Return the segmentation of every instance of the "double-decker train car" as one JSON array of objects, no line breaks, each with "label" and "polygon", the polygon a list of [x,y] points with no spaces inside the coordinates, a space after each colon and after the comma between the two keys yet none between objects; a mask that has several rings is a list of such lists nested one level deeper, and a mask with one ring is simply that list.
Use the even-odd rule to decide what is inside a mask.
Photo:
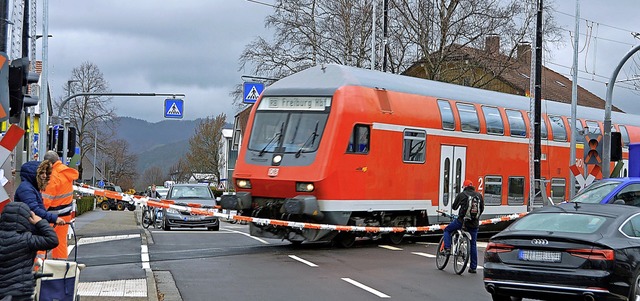
[{"label": "double-decker train car", "polygon": [[[445,221],[435,213],[437,209],[449,210],[465,179],[472,179],[478,191],[484,195],[486,205],[482,219],[527,211],[529,188],[529,98],[439,82],[338,65],[324,65],[310,68],[282,79],[265,89],[252,109],[245,131],[234,172],[236,196],[226,196],[222,203],[223,208],[242,210],[243,214],[263,218],[341,225],[396,227],[422,226]],[[569,182],[569,148],[570,126],[576,125],[585,134],[602,132],[603,110],[578,106],[577,120],[573,122],[565,116],[570,114],[570,105],[543,100],[541,175],[549,184],[546,191],[554,200],[565,200],[573,186]],[[333,240],[343,246],[351,245],[358,233],[308,229],[297,229],[254,224],[250,225],[251,234],[260,237],[288,239],[292,242]],[[624,144],[640,141],[640,116],[613,112],[612,116],[613,130],[621,132]],[[386,236],[392,243],[399,243],[404,233],[391,233]],[[582,147],[576,155],[582,159]],[[625,147],[623,157],[628,157]]]}]

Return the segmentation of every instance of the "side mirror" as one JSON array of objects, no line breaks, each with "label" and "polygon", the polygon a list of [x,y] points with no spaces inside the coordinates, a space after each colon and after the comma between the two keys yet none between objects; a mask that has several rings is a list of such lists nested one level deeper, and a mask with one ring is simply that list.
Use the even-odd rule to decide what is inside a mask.
[{"label": "side mirror", "polygon": [[619,204],[624,205],[626,204],[624,200],[622,199],[615,199],[613,203],[614,204]]}]

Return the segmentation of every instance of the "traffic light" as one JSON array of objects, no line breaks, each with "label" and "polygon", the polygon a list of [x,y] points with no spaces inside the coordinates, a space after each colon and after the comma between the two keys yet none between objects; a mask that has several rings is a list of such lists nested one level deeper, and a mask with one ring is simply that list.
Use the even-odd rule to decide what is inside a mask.
[{"label": "traffic light", "polygon": [[0,105],[2,109],[0,112],[0,122],[3,122],[9,118],[9,96],[8,79],[9,69],[8,64],[9,66],[9,61],[7,56],[5,52],[0,52]]},{"label": "traffic light", "polygon": [[596,135],[591,134],[594,137],[590,137],[587,133],[585,136],[586,143],[584,147],[584,164],[595,164],[600,165],[602,162],[602,134]]},{"label": "traffic light", "polygon": [[8,83],[9,89],[10,123],[18,123],[20,120],[21,114],[25,106],[26,107],[33,106],[38,104],[38,98],[30,95],[25,92],[30,84],[37,83],[39,79],[37,73],[29,71],[29,60],[26,56],[22,58],[13,60],[9,66]]},{"label": "traffic light", "polygon": [[622,137],[620,132],[611,132],[611,142],[610,161],[612,162],[616,162],[622,160]]},{"label": "traffic light", "polygon": [[[54,127],[49,127],[47,135],[48,135],[47,148],[49,150],[57,150],[58,155],[62,158],[63,156],[63,151],[64,147],[63,144],[64,126],[56,126]],[[70,158],[75,155],[76,139],[77,131],[75,127],[69,127],[68,137],[67,154],[66,158]]]}]

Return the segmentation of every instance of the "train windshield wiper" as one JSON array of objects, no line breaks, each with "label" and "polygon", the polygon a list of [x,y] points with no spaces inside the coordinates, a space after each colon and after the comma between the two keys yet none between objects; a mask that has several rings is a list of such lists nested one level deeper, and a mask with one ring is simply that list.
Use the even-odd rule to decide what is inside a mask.
[{"label": "train windshield wiper", "polygon": [[265,153],[267,149],[275,140],[277,138],[278,143],[280,142],[280,138],[281,138],[284,127],[284,122],[281,124],[280,131],[276,133],[272,139],[267,143],[261,151],[260,151],[258,156],[261,156]]},{"label": "train windshield wiper", "polygon": [[301,154],[304,147],[311,141],[311,145],[313,146],[315,142],[315,138],[320,135],[317,134],[319,121],[317,121],[315,127],[314,132],[311,133],[311,134],[299,149],[296,153],[295,157],[297,158],[300,157]]}]

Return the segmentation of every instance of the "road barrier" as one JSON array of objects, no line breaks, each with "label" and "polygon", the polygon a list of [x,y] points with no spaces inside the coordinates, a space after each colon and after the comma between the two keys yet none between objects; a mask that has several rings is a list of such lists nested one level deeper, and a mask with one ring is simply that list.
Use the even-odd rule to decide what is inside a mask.
[{"label": "road barrier", "polygon": [[[143,205],[160,208],[171,209],[182,211],[187,211],[193,214],[211,216],[232,220],[248,222],[254,223],[261,226],[265,226],[269,225],[279,227],[288,227],[296,229],[308,229],[353,232],[383,233],[400,232],[414,233],[417,232],[431,232],[445,229],[447,225],[443,224],[415,227],[374,227],[335,225],[287,221],[243,216],[221,212],[219,208],[205,208],[201,204],[191,203],[184,204],[169,200],[162,200],[155,198],[151,198],[144,196],[138,196],[112,191],[106,190],[85,185],[74,186],[74,190],[84,193],[110,198],[135,204],[139,206]],[[510,221],[520,218],[528,213],[518,213],[480,221],[480,225],[497,224],[495,223]]]}]

